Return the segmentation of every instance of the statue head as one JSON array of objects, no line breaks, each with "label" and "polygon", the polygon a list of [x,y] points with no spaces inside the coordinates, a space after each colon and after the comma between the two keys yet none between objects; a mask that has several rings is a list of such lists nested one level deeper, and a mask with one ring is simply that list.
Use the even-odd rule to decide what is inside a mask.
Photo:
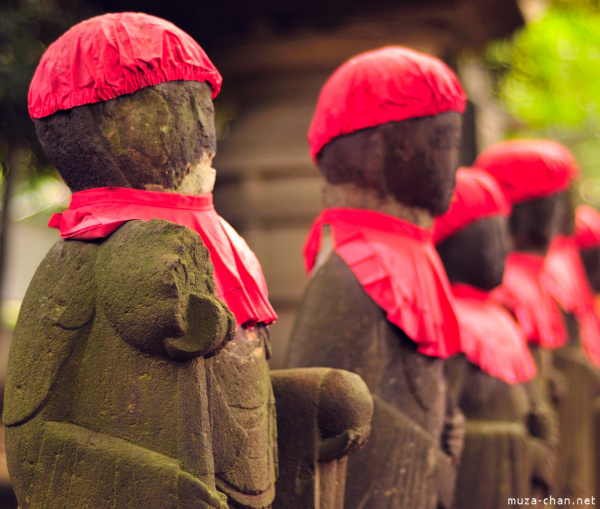
[{"label": "statue head", "polygon": [[485,150],[476,160],[473,165],[488,172],[496,179],[512,206],[512,211],[509,221],[509,229],[514,249],[541,254],[545,254],[555,234],[564,232],[569,221],[566,213],[569,200],[568,192],[572,179],[578,174],[578,166],[568,149],[559,143],[548,140],[527,140],[523,139],[500,142]]},{"label": "statue head", "polygon": [[334,185],[351,184],[359,188],[369,190],[381,198],[386,197],[407,206],[426,210],[432,215],[439,215],[447,209],[452,195],[458,163],[461,126],[461,114],[464,110],[466,97],[455,75],[445,64],[433,57],[400,47],[388,47],[356,56],[337,69],[323,87],[309,131],[311,154],[329,184]]},{"label": "statue head", "polygon": [[592,287],[596,293],[600,293],[600,213],[593,207],[586,205],[580,205],[576,208],[575,215],[575,238],[578,245],[588,278]]},{"label": "statue head", "polygon": [[437,218],[434,224],[434,241],[451,282],[468,284],[484,290],[491,290],[502,283],[506,255],[508,251],[507,242],[506,221],[511,208],[497,183],[491,176],[480,170],[461,168],[457,173],[457,183],[451,205],[448,211]]},{"label": "statue head", "polygon": [[202,49],[190,36],[167,21],[149,15],[133,13],[118,13],[99,16],[75,25],[49,47],[39,64],[31,84],[29,95],[29,109],[43,148],[69,187],[74,191],[98,187],[129,187],[138,189],[174,191],[190,194],[210,192],[214,183],[214,171],[210,165],[217,149],[212,99],[218,94],[222,80],[219,73]]}]

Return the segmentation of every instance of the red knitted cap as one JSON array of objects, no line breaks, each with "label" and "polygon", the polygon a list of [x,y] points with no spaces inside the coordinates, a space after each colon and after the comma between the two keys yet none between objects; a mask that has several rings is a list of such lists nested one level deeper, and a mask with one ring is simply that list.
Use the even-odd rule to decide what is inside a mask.
[{"label": "red knitted cap", "polygon": [[308,134],[311,155],[314,161],[323,147],[336,137],[392,121],[397,121],[455,111],[462,113],[465,108],[466,96],[455,74],[442,62],[434,57],[401,47],[387,47],[361,54],[352,58],[336,70],[322,88]]},{"label": "red knitted cap", "polygon": [[116,13],[95,17],[75,25],[48,47],[41,59],[31,83],[29,93],[29,112],[32,118],[41,118],[52,114],[59,110],[65,110],[86,104],[101,102],[134,92],[142,88],[174,80],[184,80],[206,82],[211,86],[214,98],[219,92],[222,81],[221,76],[204,51],[190,36],[171,23],[156,17],[139,13]]},{"label": "red knitted cap", "polygon": [[600,213],[593,207],[586,205],[581,205],[576,208],[575,235],[575,239],[577,244],[580,249],[588,249],[600,247]]},{"label": "red knitted cap", "polygon": [[525,201],[546,197],[568,189],[571,181],[578,173],[578,165],[569,150],[558,142],[547,140],[520,139],[500,142],[483,151],[474,162],[475,166],[488,172],[497,180],[510,203],[515,204]]},{"label": "red knitted cap", "polygon": [[474,168],[460,168],[457,172],[457,180],[453,198],[448,211],[435,219],[433,241],[439,243],[469,225],[483,218],[498,215],[507,216],[510,211],[510,206],[498,184],[487,172]]}]

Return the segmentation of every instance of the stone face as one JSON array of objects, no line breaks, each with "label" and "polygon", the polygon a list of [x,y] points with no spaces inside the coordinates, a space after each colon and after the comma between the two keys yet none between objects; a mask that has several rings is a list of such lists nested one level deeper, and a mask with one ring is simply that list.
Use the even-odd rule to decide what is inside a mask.
[{"label": "stone face", "polygon": [[78,107],[35,120],[37,134],[44,150],[72,191],[111,186],[144,189],[156,185],[163,190],[176,190],[188,173],[208,154],[212,160],[216,152],[216,134],[214,124],[214,111],[209,84],[190,81],[165,82],[107,101]]},{"label": "stone face", "polygon": [[447,112],[440,115],[409,119],[399,122],[390,122],[335,138],[322,149],[318,162],[319,168],[328,183],[333,185],[352,184],[364,190],[371,190],[380,198],[385,197],[409,207],[416,207],[430,211],[434,215],[439,215],[446,211],[452,198],[459,155],[461,116],[458,112]]},{"label": "stone face", "polygon": [[500,216],[484,218],[466,227],[435,246],[444,264],[449,280],[454,283],[463,282],[487,291],[491,290],[502,283],[505,266],[505,257],[508,250],[508,245],[506,219]]},{"label": "stone face", "polygon": [[564,201],[564,194],[559,193],[550,196],[526,201],[514,205],[509,220],[509,227],[514,249],[518,251],[535,252],[545,255],[554,236],[560,231],[564,221],[565,206]]},{"label": "stone face", "polygon": [[234,318],[215,296],[211,264],[198,235],[188,229],[160,220],[128,222],[104,242],[59,241],[39,267],[26,297],[16,330],[9,363],[4,420],[7,426],[7,451],[10,471],[21,507],[226,507],[225,499],[215,488],[209,412],[208,373],[205,357],[216,354],[233,336]]}]

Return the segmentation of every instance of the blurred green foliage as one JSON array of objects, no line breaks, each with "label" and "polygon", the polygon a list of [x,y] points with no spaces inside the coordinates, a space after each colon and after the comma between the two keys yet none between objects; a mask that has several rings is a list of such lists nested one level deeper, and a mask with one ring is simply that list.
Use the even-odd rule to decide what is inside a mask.
[{"label": "blurred green foliage", "polygon": [[541,17],[530,22],[510,39],[492,43],[488,48],[486,56],[489,66],[499,74],[499,95],[507,110],[520,122],[509,135],[517,137],[549,137],[561,141],[572,149],[579,161],[582,171],[579,186],[583,199],[600,205],[600,2],[590,0],[555,0]]}]

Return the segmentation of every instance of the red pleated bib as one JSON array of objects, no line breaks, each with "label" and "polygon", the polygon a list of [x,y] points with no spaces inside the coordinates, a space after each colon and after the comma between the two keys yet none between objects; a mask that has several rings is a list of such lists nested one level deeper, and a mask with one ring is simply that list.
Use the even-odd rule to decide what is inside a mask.
[{"label": "red pleated bib", "polygon": [[155,192],[124,188],[97,188],[74,193],[69,208],[61,214],[54,214],[48,225],[60,230],[61,237],[66,239],[89,240],[107,237],[128,220],[162,219],[186,226],[198,233],[209,251],[214,268],[214,276],[217,295],[225,302],[236,318],[237,325],[250,327],[258,323],[270,324],[278,318],[269,302],[266,283],[258,260],[246,243],[228,223],[218,215],[214,209],[212,195],[192,196],[173,193]]},{"label": "red pleated bib", "polygon": [[511,252],[506,259],[506,267],[502,285],[491,292],[492,298],[510,310],[515,317],[517,322],[522,329],[528,341],[546,348],[557,348],[565,344],[567,337],[565,326],[559,309],[552,297],[544,288],[541,281],[544,258],[535,254],[520,252]]},{"label": "red pleated bib", "polygon": [[452,289],[455,299],[455,308],[461,330],[461,337],[462,349],[469,361],[477,366],[483,371],[510,384],[531,380],[536,375],[536,366],[527,346],[526,339],[522,331],[508,312],[501,306],[492,300],[489,293],[469,285],[461,284],[452,284]]},{"label": "red pleated bib", "polygon": [[584,351],[590,359],[596,366],[600,366],[600,322],[594,308],[594,295],[586,275],[575,238],[564,236],[559,236],[554,239],[545,259],[542,282],[547,291],[551,294],[565,312],[572,314],[577,321],[581,343]]},{"label": "red pleated bib", "polygon": [[441,262],[432,243],[432,232],[397,218],[369,210],[333,208],[324,210],[314,223],[305,244],[305,258],[307,271],[312,269],[321,246],[322,229],[324,225],[329,225],[332,234],[334,250],[349,266],[366,292],[386,313],[387,319],[405,332],[418,346],[418,351],[426,355],[444,358],[460,352],[460,337],[458,324],[454,311],[449,283]]}]

